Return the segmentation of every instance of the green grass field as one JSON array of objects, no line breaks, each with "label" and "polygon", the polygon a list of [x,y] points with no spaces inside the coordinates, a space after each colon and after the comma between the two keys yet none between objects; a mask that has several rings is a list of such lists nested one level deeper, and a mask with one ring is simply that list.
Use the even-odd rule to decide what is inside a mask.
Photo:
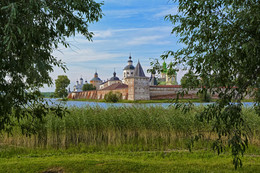
[{"label": "green grass field", "polygon": [[[0,172],[56,172],[60,171],[69,172],[260,172],[260,117],[256,114],[252,108],[245,108],[243,111],[245,122],[250,128],[248,132],[249,136],[249,147],[242,159],[243,163],[243,167],[235,171],[232,162],[232,158],[229,148],[224,148],[224,153],[218,155],[212,151],[212,144],[217,135],[211,131],[210,123],[204,122],[199,122],[195,119],[196,114],[200,113],[203,107],[195,107],[192,111],[185,113],[174,108],[152,107],[111,107],[106,109],[98,107],[87,107],[83,108],[69,108],[70,113],[61,119],[49,113],[42,121],[37,121],[33,120],[29,117],[21,121],[22,125],[30,128],[37,133],[34,135],[26,136],[17,124],[13,130],[13,134],[3,133],[0,134]],[[191,138],[198,133],[204,135],[194,146],[191,153],[188,151]]]},{"label": "green grass field", "polygon": [[224,172],[241,172],[250,173],[248,172],[257,173],[260,169],[260,155],[246,154],[243,158],[243,167],[235,171],[231,162],[232,158],[228,153],[221,154],[219,156],[211,151],[204,151],[204,150],[192,152],[191,153],[185,150],[167,151],[168,152],[157,151],[129,152],[121,152],[117,151],[113,152],[90,152],[67,150],[41,150],[33,149],[35,150],[25,152],[11,156],[0,156],[0,172],[8,173],[23,172],[29,173],[30,172],[56,172],[60,171],[69,172],[217,172],[215,173]]}]

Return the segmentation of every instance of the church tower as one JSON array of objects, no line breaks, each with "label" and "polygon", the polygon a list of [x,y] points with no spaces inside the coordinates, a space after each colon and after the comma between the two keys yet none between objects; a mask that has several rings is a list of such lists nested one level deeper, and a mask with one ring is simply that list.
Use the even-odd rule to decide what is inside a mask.
[{"label": "church tower", "polygon": [[127,84],[128,84],[128,100],[150,100],[150,91],[149,82],[149,78],[145,76],[143,69],[139,61],[135,68],[133,75],[134,76],[130,76],[125,79]]},{"label": "church tower", "polygon": [[127,84],[125,80],[127,77],[133,77],[134,75],[135,67],[133,65],[133,61],[130,59],[132,59],[131,54],[129,57],[128,64],[123,70],[123,78],[122,82],[126,84]]}]

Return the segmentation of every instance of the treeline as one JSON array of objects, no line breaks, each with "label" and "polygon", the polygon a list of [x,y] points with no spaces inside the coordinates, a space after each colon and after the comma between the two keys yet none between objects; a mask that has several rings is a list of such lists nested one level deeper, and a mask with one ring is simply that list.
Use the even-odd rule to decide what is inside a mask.
[{"label": "treeline", "polygon": [[54,98],[55,97],[54,92],[41,92],[41,96],[44,98]]}]

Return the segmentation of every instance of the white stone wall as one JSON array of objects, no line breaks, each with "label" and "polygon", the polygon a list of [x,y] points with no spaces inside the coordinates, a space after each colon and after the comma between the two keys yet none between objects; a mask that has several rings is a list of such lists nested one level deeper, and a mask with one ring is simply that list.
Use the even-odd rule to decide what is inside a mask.
[{"label": "white stone wall", "polygon": [[[158,87],[150,87],[150,96],[156,96],[165,95],[176,94],[183,91],[183,89],[182,88],[178,88],[176,87],[177,88],[170,87],[168,88],[164,87],[166,88]],[[199,89],[193,89],[195,90],[191,90],[187,93],[190,94],[197,94],[198,90]]]},{"label": "white stone wall", "polygon": [[135,95],[134,90],[135,92],[134,87],[134,78],[127,78],[126,77],[125,82],[128,86],[128,100],[135,100],[134,95]]},{"label": "white stone wall", "polygon": [[150,100],[150,91],[149,82],[149,78],[145,77],[135,77],[134,80],[134,100]]}]

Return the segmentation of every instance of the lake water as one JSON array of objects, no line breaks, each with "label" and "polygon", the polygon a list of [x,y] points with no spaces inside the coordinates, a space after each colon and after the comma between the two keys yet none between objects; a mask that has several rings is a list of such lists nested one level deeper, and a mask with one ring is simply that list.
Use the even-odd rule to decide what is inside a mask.
[{"label": "lake water", "polygon": [[[57,99],[44,99],[47,100],[49,104],[60,104],[69,107],[85,107],[87,106],[96,107],[96,106],[104,108],[113,107],[122,107],[127,106],[125,107],[134,106],[142,106],[146,107],[157,106],[167,107],[173,104],[169,103],[111,103],[97,102],[79,101],[60,101]],[[243,103],[245,107],[252,107],[254,103],[252,102],[245,102]],[[213,102],[211,103],[192,103],[196,106],[204,105],[213,104]]]}]

